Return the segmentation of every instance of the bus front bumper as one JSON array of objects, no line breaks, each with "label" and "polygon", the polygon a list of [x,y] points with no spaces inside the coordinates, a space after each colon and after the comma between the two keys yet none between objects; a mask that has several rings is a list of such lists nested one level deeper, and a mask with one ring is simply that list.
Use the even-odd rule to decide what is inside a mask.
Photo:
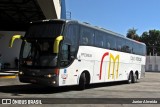
[{"label": "bus front bumper", "polygon": [[47,86],[58,87],[59,86],[58,79],[59,81],[58,76],[52,77],[40,77],[34,76],[36,77],[32,76],[19,75],[19,78],[20,82],[27,83],[39,84],[42,85]]}]

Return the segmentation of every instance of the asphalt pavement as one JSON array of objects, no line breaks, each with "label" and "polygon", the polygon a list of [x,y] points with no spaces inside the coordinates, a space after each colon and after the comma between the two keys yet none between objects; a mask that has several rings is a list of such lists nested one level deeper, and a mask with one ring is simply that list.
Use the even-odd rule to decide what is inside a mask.
[{"label": "asphalt pavement", "polygon": [[[113,99],[113,100],[117,101],[117,98],[122,99],[142,99],[140,98],[144,99],[142,100],[150,98],[150,100],[154,100],[156,98],[160,98],[160,73],[158,72],[146,72],[146,76],[142,80],[137,83],[133,84],[127,84],[124,82],[117,82],[98,84],[93,84],[88,87],[85,90],[81,91],[77,90],[77,86],[61,87],[55,88],[53,87],[41,86],[33,84],[24,83],[20,83],[17,77],[13,78],[0,78],[0,98],[10,98],[12,99],[17,98],[21,98],[25,99],[30,98],[38,99],[49,98],[58,99],[63,98],[67,99],[69,98],[73,99],[78,98],[84,98],[95,99],[99,100],[99,99],[103,98],[107,100]],[[49,105],[45,104],[40,106],[47,106],[70,107],[70,106],[79,107],[83,106],[86,107],[113,107],[117,106],[126,107],[130,107],[134,106],[136,105],[135,104],[88,104],[65,104],[61,103],[63,104],[51,104]],[[159,107],[160,105],[151,103],[152,104],[141,104],[137,103],[136,106],[139,107],[143,106],[144,107],[151,107],[149,106]],[[31,105],[35,107],[40,105]],[[27,105],[20,105],[23,106],[29,106]],[[160,103],[157,99],[158,103]],[[2,106],[6,106],[8,105],[4,105]]]}]

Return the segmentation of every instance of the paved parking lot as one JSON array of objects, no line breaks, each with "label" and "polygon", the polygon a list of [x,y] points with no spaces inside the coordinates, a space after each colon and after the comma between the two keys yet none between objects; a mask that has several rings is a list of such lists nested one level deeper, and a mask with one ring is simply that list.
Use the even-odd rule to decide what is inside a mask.
[{"label": "paved parking lot", "polygon": [[[40,86],[29,84],[20,83],[18,80],[18,78],[13,79],[0,79],[0,97],[3,98],[160,98],[160,73],[152,72],[154,73],[148,72],[146,72],[146,76],[139,82],[135,84],[125,84],[124,82],[112,83],[98,84],[90,85],[86,90],[82,91],[78,91],[75,86],[67,87],[53,88]],[[88,107],[92,106],[97,107],[95,106],[103,107],[118,106],[116,105],[82,105]],[[68,107],[71,105],[65,105],[61,104],[63,105],[57,105],[60,107]],[[119,106],[129,106],[131,107],[135,105],[133,105],[121,104]],[[149,107],[151,105],[148,105],[140,104],[139,107],[143,106],[147,106]],[[156,104],[158,105],[152,105],[157,107],[160,105]],[[74,106],[78,107],[81,105],[75,105]]]}]

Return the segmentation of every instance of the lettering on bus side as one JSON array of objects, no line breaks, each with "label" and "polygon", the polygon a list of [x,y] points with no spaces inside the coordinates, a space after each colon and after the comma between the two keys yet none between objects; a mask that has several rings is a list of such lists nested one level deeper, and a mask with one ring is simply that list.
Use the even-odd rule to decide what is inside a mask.
[{"label": "lettering on bus side", "polygon": [[[108,56],[109,56],[109,60],[108,71],[108,79],[110,79],[110,75],[112,70],[112,78],[113,80],[115,78],[115,74],[116,72],[116,79],[118,79],[119,67],[119,55],[114,56],[114,55],[110,53],[109,55],[109,52],[107,52],[103,54],[101,61],[100,67],[100,71],[99,80],[101,80],[102,72],[103,68],[102,65],[103,67],[104,58]],[[117,60],[117,64],[116,62]],[[112,69],[111,68],[112,66]]]},{"label": "lettering on bus side", "polygon": [[[114,77],[115,71],[116,69],[116,79],[118,79],[119,63],[119,56],[118,54],[115,58],[111,53],[110,56],[110,57],[108,71],[108,79],[110,79],[111,68],[111,64],[113,64],[113,66],[112,70],[113,68],[112,73],[112,79],[114,79],[115,75]],[[113,63],[110,62],[113,60]],[[117,64],[116,62],[117,60]]]},{"label": "lettering on bus side", "polygon": [[92,57],[92,54],[85,53],[81,53],[81,56],[84,57]]},{"label": "lettering on bus side", "polygon": [[142,58],[140,57],[131,56],[130,59],[130,60],[135,61],[137,61],[141,62],[142,60]]}]

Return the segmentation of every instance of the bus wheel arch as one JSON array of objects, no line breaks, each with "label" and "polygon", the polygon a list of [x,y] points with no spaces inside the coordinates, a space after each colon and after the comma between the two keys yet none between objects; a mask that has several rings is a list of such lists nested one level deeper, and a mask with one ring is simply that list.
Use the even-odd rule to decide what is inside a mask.
[{"label": "bus wheel arch", "polygon": [[79,78],[79,82],[78,87],[79,90],[84,90],[84,89],[87,87],[85,86],[90,84],[90,73],[89,72],[85,70],[85,71],[82,72]]}]

